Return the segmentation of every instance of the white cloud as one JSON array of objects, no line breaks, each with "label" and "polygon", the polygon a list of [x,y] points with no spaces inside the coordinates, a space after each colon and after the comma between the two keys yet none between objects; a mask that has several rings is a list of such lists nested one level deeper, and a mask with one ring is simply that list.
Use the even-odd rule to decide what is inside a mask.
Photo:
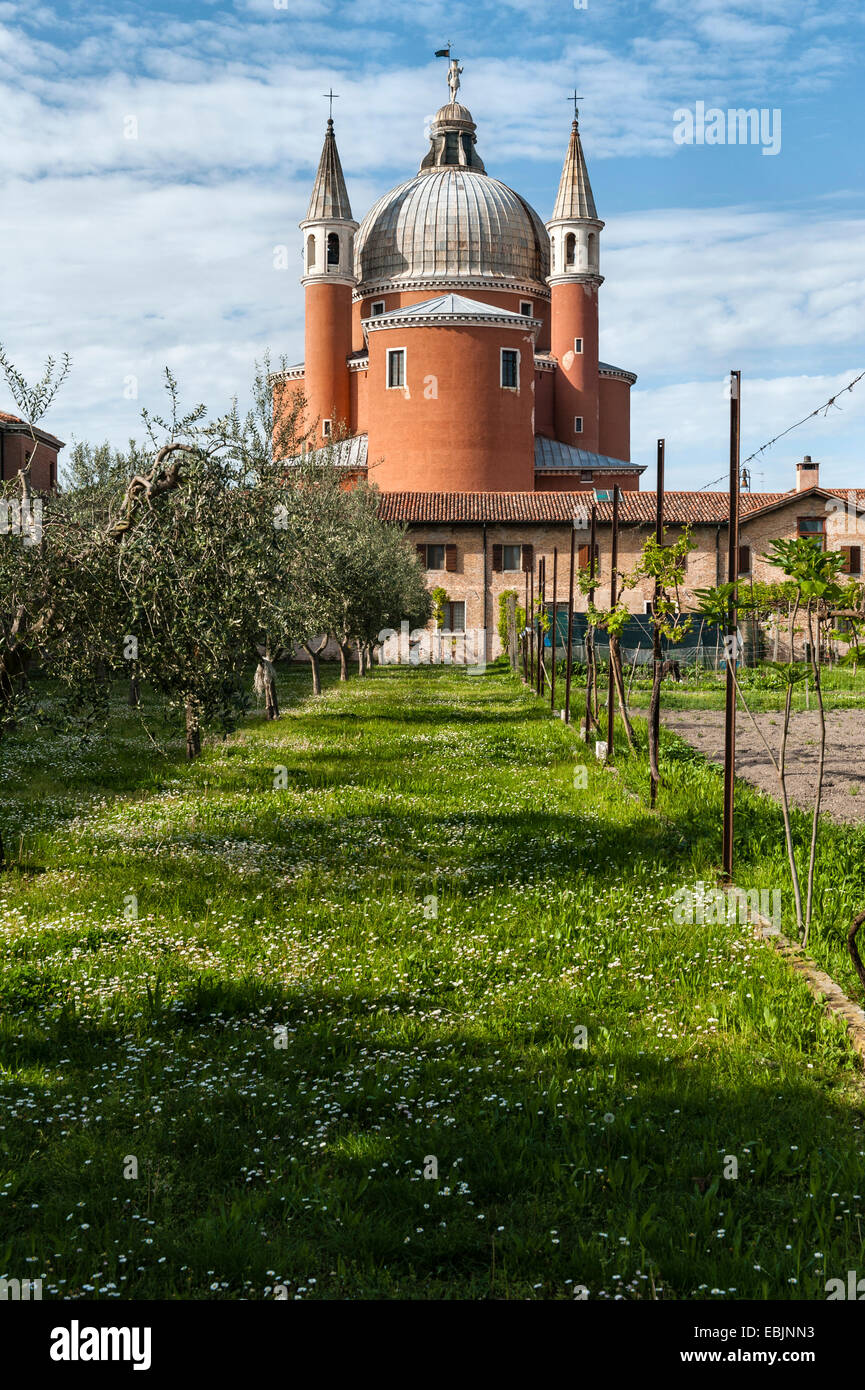
[{"label": "white cloud", "polygon": [[[212,6],[194,23],[132,9],[89,11],[90,33],[48,8],[25,12],[30,33],[15,25],[24,8],[0,2],[0,120],[5,222],[0,234],[0,289],[6,346],[32,374],[48,351],[71,350],[76,366],[50,421],[57,433],[123,442],[137,427],[140,404],[158,405],[159,373],[166,362],[177,371],[186,397],[221,410],[233,392],[245,393],[252,360],[267,347],[295,362],[304,353],[299,231],[328,110],[322,95],[333,84],[340,150],[358,220],[381,192],[413,172],[425,150],[423,122],[443,101],[445,64],[425,54],[420,67],[395,58],[392,5],[380,0],[338,5],[317,0],[277,12],[267,0],[250,0],[233,12]],[[721,378],[733,366],[745,372],[745,428],[758,444],[796,415],[800,398],[845,368],[860,344],[865,307],[865,220],[743,208],[679,208],[613,218],[603,235],[602,357],[640,373],[634,400],[635,457],[650,461],[657,432],[669,438],[671,470],[690,470],[695,486],[712,476],[720,447],[716,417]],[[568,119],[563,96],[580,73],[581,122],[592,159],[673,156],[672,112],[679,103],[760,104],[759,93],[782,81],[813,91],[851,57],[818,30],[837,10],[806,0],[800,16],[817,35],[808,47],[792,45],[788,0],[656,0],[641,34],[587,30],[573,14],[555,30],[557,51],[540,54],[537,26],[531,55],[493,57],[485,40],[466,67],[462,92],[479,122],[479,148],[491,172],[503,174],[519,158],[548,164],[552,202]],[[841,468],[857,469],[863,417],[846,407],[844,419],[821,425]],[[403,19],[448,37],[462,15],[468,23],[496,12],[492,4],[448,9],[438,2]],[[273,246],[288,246],[290,270],[273,270]],[[127,375],[140,378],[139,402],[122,396]],[[125,117],[137,119],[137,139],[124,138]],[[564,0],[542,5],[543,15],[561,15]]]},{"label": "white cloud", "polygon": [[[865,420],[865,381],[845,395],[844,390],[863,368],[853,363],[839,374],[744,378],[742,400],[742,460],[839,392],[837,407],[805,423],[749,463],[752,491],[786,490],[794,485],[794,465],[805,453],[822,462],[821,483],[832,487],[863,486],[861,437]],[[632,392],[632,458],[649,465],[641,483],[648,490],[654,486],[654,461],[657,438],[666,438],[665,475],[667,488],[699,489],[711,482],[718,491],[724,488],[729,474],[729,405],[721,378],[713,381],[686,381],[648,391]]]}]

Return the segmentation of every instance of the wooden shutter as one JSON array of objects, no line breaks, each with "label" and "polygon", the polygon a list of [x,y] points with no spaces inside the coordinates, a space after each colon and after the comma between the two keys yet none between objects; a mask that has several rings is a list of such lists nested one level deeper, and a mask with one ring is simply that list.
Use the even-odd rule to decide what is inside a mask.
[{"label": "wooden shutter", "polygon": [[494,543],[492,547],[492,569],[495,573],[503,570],[503,545],[499,543]]},{"label": "wooden shutter", "polygon": [[738,574],[749,574],[751,570],[751,547],[748,545],[740,545],[738,553]]},{"label": "wooden shutter", "polygon": [[427,566],[427,549],[426,544],[417,543],[416,546],[416,550],[419,558],[425,569]]},{"label": "wooden shutter", "polygon": [[534,552],[532,544],[523,544],[521,551],[521,566],[523,572],[532,573],[534,569]]},{"label": "wooden shutter", "polygon": [[[591,549],[589,544],[579,547],[578,558],[578,566],[580,570],[585,570],[589,569]],[[594,549],[595,573],[599,573],[599,567],[598,563],[599,557],[599,546],[596,542]]]},{"label": "wooden shutter", "polygon": [[861,571],[861,546],[843,546],[839,549],[844,557],[844,564],[841,572],[845,574],[859,574]]},{"label": "wooden shutter", "polygon": [[445,570],[448,572],[457,572],[457,547],[455,543],[448,543],[445,547]]}]

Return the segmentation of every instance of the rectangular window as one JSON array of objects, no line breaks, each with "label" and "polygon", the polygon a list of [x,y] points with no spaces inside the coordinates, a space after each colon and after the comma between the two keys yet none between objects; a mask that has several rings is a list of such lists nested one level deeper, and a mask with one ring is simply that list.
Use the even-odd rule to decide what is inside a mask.
[{"label": "rectangular window", "polygon": [[445,628],[452,632],[465,632],[465,601],[447,601],[444,605]]},{"label": "rectangular window", "polygon": [[748,545],[740,545],[738,553],[738,571],[739,575],[746,575],[751,573],[752,564],[751,557],[751,547]]},{"label": "rectangular window", "polygon": [[380,316],[384,314],[385,310],[385,300],[376,300],[371,303],[370,308],[370,316]]},{"label": "rectangular window", "polygon": [[517,389],[518,385],[519,355],[515,349],[503,349],[501,351],[501,388],[506,389]]},{"label": "rectangular window", "polygon": [[533,311],[533,305],[531,301],[520,301],[520,312],[523,316],[532,317]]},{"label": "rectangular window", "polygon": [[583,353],[583,338],[574,338],[574,353],[579,355]]},{"label": "rectangular window", "polygon": [[580,482],[591,482],[593,479],[593,474],[591,470],[582,470],[580,476]]},{"label": "rectangular window", "polygon": [[429,570],[444,570],[445,566],[445,548],[443,544],[430,544],[425,547],[426,551],[426,568]]},{"label": "rectangular window", "polygon": [[502,552],[502,568],[506,571],[519,571],[521,568],[521,555],[522,549],[521,545],[503,545]]},{"label": "rectangular window", "polygon": [[330,419],[324,419],[322,422],[323,437],[328,438],[331,436],[332,428],[332,423]]},{"label": "rectangular window", "polygon": [[801,516],[798,519],[798,537],[811,537],[820,539],[825,550],[825,517]]},{"label": "rectangular window", "polygon": [[406,353],[405,349],[388,349],[387,354],[387,388],[405,388],[405,363]]},{"label": "rectangular window", "polygon": [[574,420],[574,432],[580,435],[583,431],[583,417],[577,416]]},{"label": "rectangular window", "polygon": [[861,574],[861,559],[862,549],[860,545],[844,546],[840,548],[845,561],[844,565],[841,572],[845,574],[856,575]]}]

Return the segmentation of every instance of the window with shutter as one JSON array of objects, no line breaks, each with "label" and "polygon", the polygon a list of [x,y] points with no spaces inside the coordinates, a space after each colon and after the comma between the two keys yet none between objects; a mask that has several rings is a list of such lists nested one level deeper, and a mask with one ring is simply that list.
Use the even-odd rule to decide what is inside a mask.
[{"label": "window with shutter", "polygon": [[457,572],[457,546],[453,543],[449,543],[445,545],[445,570],[448,572]]},{"label": "window with shutter", "polygon": [[506,571],[520,571],[521,567],[521,545],[503,545],[502,564],[502,569]]},{"label": "window with shutter", "polygon": [[850,547],[850,573],[857,575],[861,574],[862,567],[861,562],[861,557],[862,551],[860,545],[855,545]]},{"label": "window with shutter", "polygon": [[534,556],[533,545],[525,543],[522,547],[522,572],[533,573],[534,567]]},{"label": "window with shutter", "polygon": [[738,565],[738,574],[749,574],[751,571],[751,547],[747,545],[741,545],[739,548]]},{"label": "window with shutter", "polygon": [[425,544],[418,543],[416,546],[416,550],[423,566],[426,568],[427,564],[427,548]]},{"label": "window with shutter", "polygon": [[[585,570],[589,569],[591,549],[590,545],[586,544],[579,548],[578,557],[578,566],[580,570]],[[595,571],[597,574],[599,567],[599,547],[596,542],[594,549]]]},{"label": "window with shutter", "polygon": [[492,570],[499,573],[503,568],[503,546],[499,543],[494,543],[492,547]]}]

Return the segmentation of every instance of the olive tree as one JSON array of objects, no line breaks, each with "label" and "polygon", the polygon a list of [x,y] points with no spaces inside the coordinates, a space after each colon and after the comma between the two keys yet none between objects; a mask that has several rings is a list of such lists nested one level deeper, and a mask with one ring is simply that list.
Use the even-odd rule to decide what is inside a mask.
[{"label": "olive tree", "polygon": [[[49,357],[41,379],[31,386],[0,347],[0,364],[13,399],[29,429],[34,446],[25,469],[0,487],[0,741],[16,730],[87,728],[104,712],[107,699],[105,673],[116,651],[114,638],[122,605],[115,564],[121,539],[133,533],[144,513],[152,514],[164,498],[180,485],[181,462],[186,446],[172,440],[158,450],[145,467],[129,478],[112,516],[73,493],[35,498],[31,482],[33,460],[40,443],[35,430],[69,372],[69,359],[64,357],[59,366]],[[53,682],[34,685],[33,676],[38,672]],[[4,862],[2,829],[0,825],[0,867]]]}]

